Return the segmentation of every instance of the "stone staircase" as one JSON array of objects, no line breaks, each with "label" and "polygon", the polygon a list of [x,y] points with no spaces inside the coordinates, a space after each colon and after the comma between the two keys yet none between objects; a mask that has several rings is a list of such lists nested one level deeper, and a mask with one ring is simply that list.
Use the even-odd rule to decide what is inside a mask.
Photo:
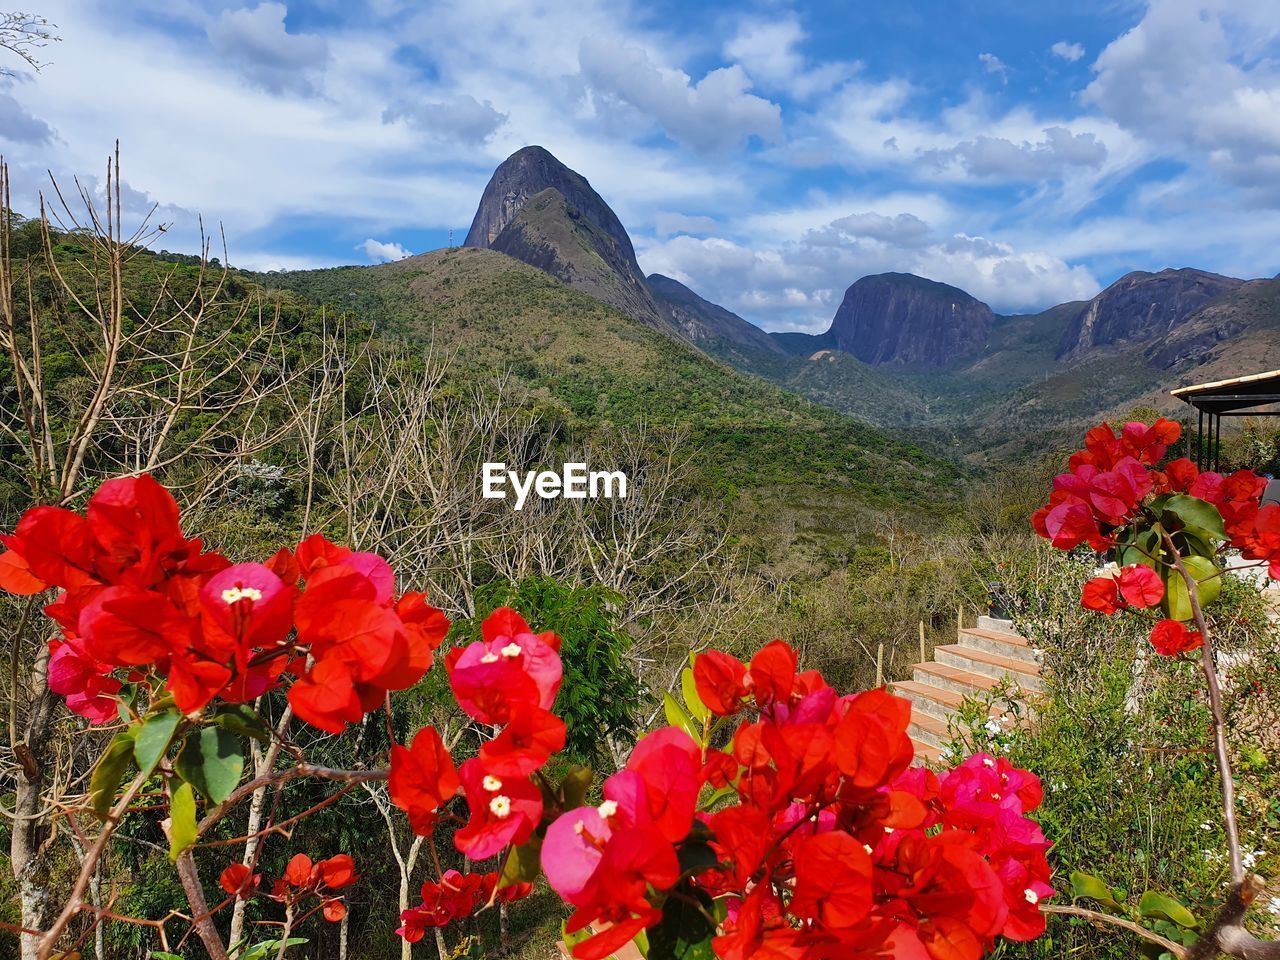
[{"label": "stone staircase", "polygon": [[[1042,690],[1041,667],[1036,654],[1026,639],[1015,632],[1010,622],[981,616],[976,627],[958,629],[957,644],[939,646],[934,649],[932,661],[913,665],[912,679],[889,683],[890,691],[913,702],[912,720],[909,732],[915,745],[917,760],[940,762],[942,746],[949,741],[948,720],[960,707],[965,697],[986,693],[1008,676],[1023,690],[1034,693]],[[998,721],[1006,721],[998,707],[993,707],[990,714]]]}]

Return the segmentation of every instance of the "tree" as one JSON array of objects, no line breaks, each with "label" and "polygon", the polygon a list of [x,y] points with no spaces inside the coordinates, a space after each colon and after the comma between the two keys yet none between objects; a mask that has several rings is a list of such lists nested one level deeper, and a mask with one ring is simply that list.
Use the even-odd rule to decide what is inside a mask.
[{"label": "tree", "polygon": [[[38,58],[38,51],[60,38],[53,32],[57,27],[42,16],[21,12],[0,12],[0,49],[15,55],[33,70],[39,71],[44,65]],[[0,76],[14,76],[14,70],[0,64]]]}]

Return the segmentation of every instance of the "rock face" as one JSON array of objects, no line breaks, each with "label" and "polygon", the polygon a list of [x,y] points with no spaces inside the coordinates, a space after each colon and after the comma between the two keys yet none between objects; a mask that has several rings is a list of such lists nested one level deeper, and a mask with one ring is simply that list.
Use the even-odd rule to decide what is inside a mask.
[{"label": "rock face", "polygon": [[532,145],[519,149],[497,167],[483,193],[476,213],[463,246],[491,248],[495,239],[518,214],[528,200],[548,188],[554,188],[574,207],[612,239],[626,258],[635,262],[635,253],[627,232],[615,214],[584,177],[566,166],[541,146]]},{"label": "rock face", "polygon": [[849,287],[827,333],[820,338],[824,346],[833,347],[872,365],[909,365],[937,367],[984,349],[996,318],[988,306],[962,290],[910,274],[888,273],[862,278]]},{"label": "rock face", "polygon": [[[1170,368],[1184,362],[1201,363],[1208,359],[1221,345],[1235,343],[1240,349],[1242,363],[1249,363],[1251,369],[1261,370],[1275,367],[1274,359],[1267,359],[1271,352],[1263,348],[1262,338],[1280,322],[1280,278],[1246,281],[1225,295],[1211,301],[1187,317],[1165,336],[1158,338],[1145,350],[1145,358],[1152,366]],[[1251,350],[1245,342],[1247,332],[1260,341]]]},{"label": "rock face", "polygon": [[1190,268],[1163,270],[1157,273],[1138,271],[1127,274],[1105,289],[1086,305],[1065,329],[1058,350],[1058,359],[1074,359],[1092,349],[1118,343],[1131,343],[1168,335],[1184,321],[1212,301],[1237,290],[1245,281]]},{"label": "rock face", "polygon": [[688,340],[708,352],[719,355],[746,350],[782,355],[785,351],[767,333],[730,311],[701,297],[680,282],[660,274],[651,274],[647,278],[649,288],[671,317],[679,332]]},{"label": "rock face", "polygon": [[672,318],[651,293],[636,260],[633,245],[619,219],[583,176],[565,166],[541,146],[526,146],[512,155],[495,170],[484,192],[464,245],[497,250],[546,272],[647,324],[674,333]]},{"label": "rock face", "polygon": [[638,320],[660,329],[670,329],[670,317],[654,299],[636,262],[629,243],[624,247],[603,227],[587,216],[554,187],[548,187],[528,199],[488,246],[545,272]]}]

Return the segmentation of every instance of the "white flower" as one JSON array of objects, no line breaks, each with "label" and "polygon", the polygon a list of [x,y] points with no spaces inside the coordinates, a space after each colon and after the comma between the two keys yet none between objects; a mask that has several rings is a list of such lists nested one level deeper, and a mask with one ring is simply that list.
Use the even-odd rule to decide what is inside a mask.
[{"label": "white flower", "polygon": [[510,813],[511,809],[511,802],[509,798],[504,795],[497,795],[490,800],[489,807],[492,814],[499,819],[507,817]]},{"label": "white flower", "polygon": [[503,657],[512,658],[517,657],[522,653],[522,649],[517,643],[513,642],[503,647],[500,651]]},{"label": "white flower", "polygon": [[502,781],[491,775],[486,775],[482,782],[484,789],[489,792],[496,792],[502,788]]},{"label": "white flower", "polygon": [[609,819],[617,813],[618,805],[615,801],[609,800],[605,800],[597,808],[600,816],[605,819]]},{"label": "white flower", "polygon": [[224,602],[230,605],[235,603],[242,599],[248,599],[255,602],[262,600],[262,594],[260,590],[252,587],[231,587],[222,591],[221,598]]}]

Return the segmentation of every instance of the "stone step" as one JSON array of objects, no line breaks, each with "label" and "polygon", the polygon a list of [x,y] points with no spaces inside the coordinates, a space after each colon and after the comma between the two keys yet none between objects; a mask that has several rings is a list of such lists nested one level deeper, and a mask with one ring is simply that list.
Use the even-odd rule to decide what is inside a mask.
[{"label": "stone step", "polygon": [[932,764],[939,764],[942,760],[942,752],[940,747],[925,742],[912,737],[915,750],[916,764],[926,761]]},{"label": "stone step", "polygon": [[1010,676],[1022,689],[1038,692],[1043,689],[1039,665],[1025,660],[1010,658],[982,650],[955,645],[945,645],[935,648],[934,655],[937,663],[997,679]]},{"label": "stone step", "polygon": [[944,721],[963,704],[963,696],[959,693],[930,684],[909,680],[890,683],[890,691],[909,700],[913,703],[913,717],[922,714]]},{"label": "stone step", "polygon": [[912,679],[920,683],[929,684],[966,696],[982,695],[999,684],[999,678],[969,671],[951,665],[935,662],[914,664]]},{"label": "stone step", "polygon": [[913,711],[908,733],[914,741],[921,742],[941,748],[951,740],[947,721],[922,712]]},{"label": "stone step", "polygon": [[1038,655],[1026,639],[1018,635],[974,628],[966,628],[958,632],[958,645],[1032,663],[1038,663]]},{"label": "stone step", "polygon": [[977,618],[977,628],[982,630],[1017,635],[1017,631],[1014,626],[1013,621],[1004,619],[995,618],[988,616],[982,615]]}]

